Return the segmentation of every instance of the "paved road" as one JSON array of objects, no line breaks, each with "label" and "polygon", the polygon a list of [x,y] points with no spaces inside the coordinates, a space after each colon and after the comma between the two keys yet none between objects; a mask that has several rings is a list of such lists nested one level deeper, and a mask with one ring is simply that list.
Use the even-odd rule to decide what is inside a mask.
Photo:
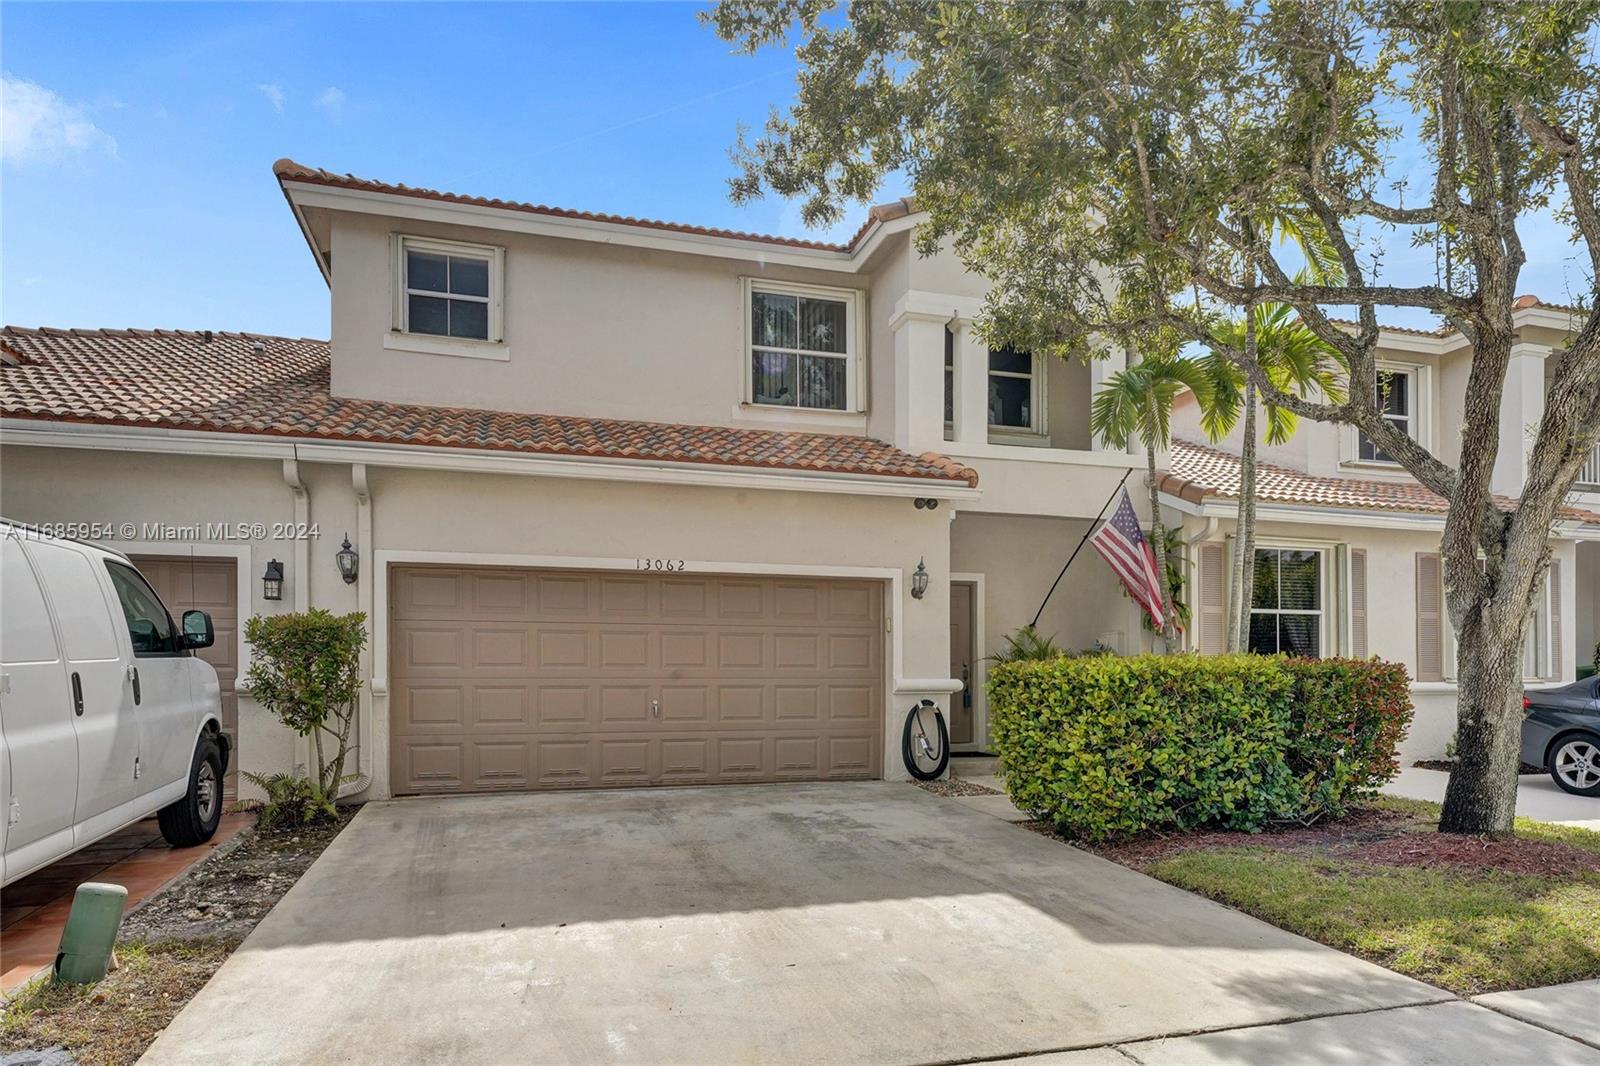
[{"label": "paved road", "polygon": [[[1493,1013],[948,800],[896,783],[858,783],[405,800],[367,806],[149,1051],[148,1066],[188,1063],[931,1063],[1049,1053],[1124,1044],[1331,1015],[1398,1018],[1403,1008],[1442,1003],[1477,1020],[1445,1019],[1453,1033],[1509,1062],[1535,1048],[1545,1064],[1584,1062],[1582,1045]],[[1347,1044],[1336,1061],[1383,1061],[1370,1039]],[[1278,1055],[1318,1046],[1289,1036],[1273,1043]],[[1526,1030],[1497,1047],[1502,1022]]]},{"label": "paved road", "polygon": [[[1584,797],[1561,791],[1547,774],[1524,775],[1519,778],[1517,813],[1536,820],[1585,828],[1600,831],[1600,797]],[[1449,776],[1447,772],[1407,766],[1382,790],[1387,794],[1442,803]]]}]

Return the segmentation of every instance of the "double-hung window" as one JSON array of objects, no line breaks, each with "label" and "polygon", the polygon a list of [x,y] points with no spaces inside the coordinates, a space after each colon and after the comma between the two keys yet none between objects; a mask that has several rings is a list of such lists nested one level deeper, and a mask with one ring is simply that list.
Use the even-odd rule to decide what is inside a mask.
[{"label": "double-hung window", "polygon": [[[1377,399],[1383,418],[1402,433],[1413,438],[1417,436],[1416,418],[1417,408],[1417,375],[1413,370],[1381,369],[1377,371]],[[1363,433],[1358,436],[1358,458],[1363,461],[1378,462],[1395,462],[1394,458],[1383,451]]]},{"label": "double-hung window", "polygon": [[838,411],[856,410],[856,298],[846,291],[751,281],[748,287],[750,383],[749,401],[754,404]]},{"label": "double-hung window", "polygon": [[1284,653],[1292,656],[1315,657],[1322,655],[1323,634],[1326,630],[1323,591],[1323,552],[1316,549],[1277,548],[1258,548],[1256,552],[1250,618],[1249,651],[1262,654]]},{"label": "double-hung window", "polygon": [[500,341],[501,274],[504,254],[498,248],[402,236],[399,240],[397,326],[403,333],[483,341]]},{"label": "double-hung window", "polygon": [[[991,428],[1024,432],[1039,432],[1041,428],[1037,418],[1039,402],[1039,375],[1037,362],[1031,353],[1007,347],[988,351],[987,422]],[[955,333],[946,326],[944,341],[944,422],[953,424],[954,400],[954,359]]]}]

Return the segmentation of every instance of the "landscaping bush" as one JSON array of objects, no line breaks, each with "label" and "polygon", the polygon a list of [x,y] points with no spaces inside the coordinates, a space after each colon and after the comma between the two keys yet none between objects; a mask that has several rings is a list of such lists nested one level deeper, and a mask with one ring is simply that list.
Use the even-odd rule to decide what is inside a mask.
[{"label": "landscaping bush", "polygon": [[1089,657],[1003,663],[991,669],[988,688],[991,729],[1013,803],[1070,836],[1096,840],[1158,827],[1256,830],[1276,820],[1308,821],[1345,810],[1350,801],[1387,780],[1395,772],[1394,750],[1411,710],[1404,668],[1376,661],[1283,659],[1249,655],[1149,657]]},{"label": "landscaping bush", "polygon": [[1399,770],[1394,753],[1413,716],[1408,677],[1404,665],[1376,660],[1324,659],[1285,659],[1279,661],[1294,680],[1287,762],[1299,786],[1298,810],[1292,814],[1303,822],[1344,813],[1354,800],[1373,793]]},{"label": "landscaping bush", "polygon": [[243,776],[263,790],[267,797],[258,814],[257,825],[263,829],[286,829],[319,824],[333,820],[338,816],[334,803],[321,793],[316,783],[307,777],[284,773],[263,775],[244,771]]}]

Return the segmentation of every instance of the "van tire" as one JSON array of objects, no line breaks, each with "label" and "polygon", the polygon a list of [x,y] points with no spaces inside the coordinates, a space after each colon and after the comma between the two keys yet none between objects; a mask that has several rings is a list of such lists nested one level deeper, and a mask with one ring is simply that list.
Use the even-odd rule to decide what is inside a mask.
[{"label": "van tire", "polygon": [[188,779],[188,787],[184,796],[158,812],[158,824],[164,839],[174,847],[193,847],[204,843],[214,835],[220,821],[223,804],[222,756],[213,738],[206,736],[197,744]]}]

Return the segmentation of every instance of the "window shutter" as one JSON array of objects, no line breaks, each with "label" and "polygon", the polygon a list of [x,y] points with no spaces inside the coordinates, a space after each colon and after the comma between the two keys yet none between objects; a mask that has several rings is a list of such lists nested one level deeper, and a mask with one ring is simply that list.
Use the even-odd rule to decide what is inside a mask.
[{"label": "window shutter", "polygon": [[1199,642],[1198,647],[1201,654],[1221,654],[1227,649],[1226,600],[1228,580],[1226,553],[1222,543],[1202,543],[1198,550],[1199,572],[1198,578],[1199,598],[1197,628]]},{"label": "window shutter", "polygon": [[1562,656],[1562,639],[1561,616],[1562,607],[1561,588],[1561,565],[1559,559],[1551,559],[1549,573],[1549,624],[1548,631],[1550,646],[1549,658],[1552,678],[1556,680],[1564,679]]},{"label": "window shutter", "polygon": [[1443,634],[1444,622],[1441,556],[1435,553],[1416,553],[1416,660],[1418,681],[1443,681]]},{"label": "window shutter", "polygon": [[1351,618],[1351,646],[1349,652],[1352,658],[1364,659],[1368,657],[1367,598],[1367,561],[1366,550],[1351,548],[1349,552],[1349,599]]}]

